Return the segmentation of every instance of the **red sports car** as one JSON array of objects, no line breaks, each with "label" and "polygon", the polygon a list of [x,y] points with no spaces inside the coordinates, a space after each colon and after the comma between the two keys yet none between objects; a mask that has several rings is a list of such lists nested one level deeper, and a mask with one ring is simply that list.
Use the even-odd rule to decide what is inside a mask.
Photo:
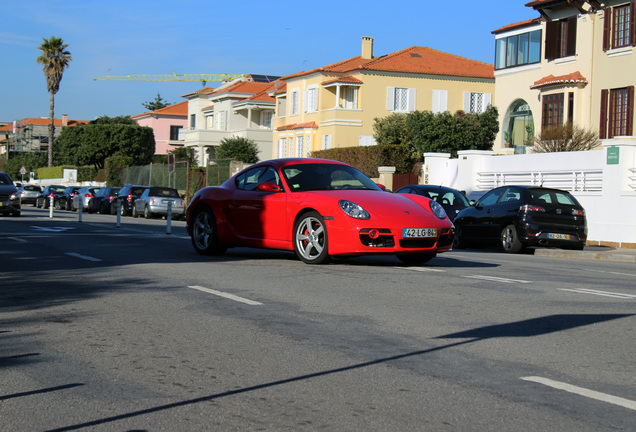
[{"label": "red sports car", "polygon": [[440,204],[425,197],[413,194],[394,194],[386,191],[358,170],[336,160],[308,159],[279,159],[258,163],[243,170],[218,187],[203,188],[196,193],[187,209],[187,228],[195,250],[202,255],[218,255],[235,246],[266,248],[294,251],[303,262],[310,264],[327,263],[332,256],[353,256],[367,254],[394,254],[406,264],[421,264],[435,257],[437,253],[451,250],[454,236],[454,227]]}]

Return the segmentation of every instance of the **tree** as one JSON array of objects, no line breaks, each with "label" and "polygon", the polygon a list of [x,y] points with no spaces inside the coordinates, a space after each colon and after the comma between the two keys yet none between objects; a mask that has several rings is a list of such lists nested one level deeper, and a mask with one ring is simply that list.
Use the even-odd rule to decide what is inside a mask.
[{"label": "tree", "polygon": [[91,165],[98,169],[103,169],[106,159],[112,156],[128,157],[132,165],[143,165],[151,162],[155,151],[155,140],[152,128],[140,126],[133,120],[128,117],[121,117],[110,118],[105,116],[100,117],[88,124],[81,124],[76,126],[64,128],[60,135],[56,146],[62,159],[58,162],[81,166]]},{"label": "tree", "polygon": [[259,161],[258,154],[260,151],[254,141],[250,138],[236,137],[226,138],[222,139],[218,148],[216,151],[216,159],[229,159],[234,158],[245,163],[255,163]]},{"label": "tree", "polygon": [[573,151],[583,151],[590,150],[600,145],[600,141],[598,135],[595,131],[588,130],[568,122],[569,123],[544,128],[541,132],[535,139],[534,147],[531,149],[535,153],[560,152]]},{"label": "tree", "polygon": [[157,93],[156,99],[154,101],[146,102],[142,103],[143,106],[150,111],[154,111],[172,105],[172,104],[167,102],[161,98],[160,93]]},{"label": "tree", "polygon": [[55,128],[54,123],[54,95],[58,92],[63,73],[72,60],[71,53],[66,50],[69,44],[65,44],[61,38],[53,36],[48,40],[43,37],[43,43],[38,47],[43,53],[37,58],[36,62],[43,65],[43,70],[46,78],[48,91],[50,94],[50,121],[48,133],[48,166],[51,167],[53,163],[53,145]]},{"label": "tree", "polygon": [[374,133],[374,137],[378,145],[411,145],[412,138],[406,126],[407,114],[399,113],[395,113],[382,118],[375,118],[373,126]]},{"label": "tree", "polygon": [[174,155],[176,161],[188,161],[191,168],[197,166],[197,160],[196,151],[194,147],[178,147],[173,150],[169,153]]}]

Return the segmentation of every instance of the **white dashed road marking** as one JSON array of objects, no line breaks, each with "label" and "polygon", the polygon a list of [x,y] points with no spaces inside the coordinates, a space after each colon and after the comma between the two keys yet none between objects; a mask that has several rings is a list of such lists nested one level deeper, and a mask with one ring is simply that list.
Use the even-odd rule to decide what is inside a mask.
[{"label": "white dashed road marking", "polygon": [[522,380],[534,382],[554,388],[583,396],[593,399],[616,405],[632,410],[636,410],[636,401],[631,400],[607,394],[557,381],[552,380],[545,378],[533,376],[528,377],[521,377]]},{"label": "white dashed road marking", "polygon": [[247,299],[227,293],[215,290],[214,290],[199,286],[189,286],[189,288],[212,294],[229,299],[240,302],[250,305],[262,305],[262,303],[255,301]]},{"label": "white dashed road marking", "polygon": [[497,282],[508,283],[526,283],[524,284],[532,283],[532,281],[520,280],[511,279],[491,276],[477,275],[473,275],[471,276],[464,276],[462,277],[468,278],[485,280]]},{"label": "white dashed road marking", "polygon": [[619,293],[609,292],[596,290],[580,288],[581,289],[561,289],[559,290],[580,293],[593,295],[610,297],[614,298],[629,299],[636,299],[636,295],[634,295]]},{"label": "white dashed road marking", "polygon": [[95,262],[99,262],[103,260],[96,258],[71,252],[72,253],[65,253],[65,255],[66,255],[78,258],[85,260]]}]

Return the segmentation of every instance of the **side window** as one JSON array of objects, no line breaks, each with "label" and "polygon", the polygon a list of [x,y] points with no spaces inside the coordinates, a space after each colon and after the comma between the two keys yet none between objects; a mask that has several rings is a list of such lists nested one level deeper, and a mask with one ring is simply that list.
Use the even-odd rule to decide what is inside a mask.
[{"label": "side window", "polygon": [[520,191],[514,188],[508,188],[505,193],[504,193],[500,202],[504,203],[504,202],[508,203],[509,202],[516,202],[520,201],[521,197],[521,195]]},{"label": "side window", "polygon": [[236,182],[237,189],[251,191],[256,190],[259,184],[267,182],[271,182],[281,186],[280,178],[275,170],[271,167],[259,167],[248,171],[237,177]]},{"label": "side window", "polygon": [[493,205],[497,202],[499,198],[502,194],[505,188],[501,188],[490,191],[486,194],[478,201],[478,205],[481,206]]}]

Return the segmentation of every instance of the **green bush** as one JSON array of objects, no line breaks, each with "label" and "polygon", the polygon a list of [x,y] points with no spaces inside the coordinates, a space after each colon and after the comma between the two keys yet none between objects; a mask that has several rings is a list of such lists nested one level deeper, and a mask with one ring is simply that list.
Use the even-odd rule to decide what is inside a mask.
[{"label": "green bush", "polygon": [[353,147],[336,148],[332,149],[315,151],[311,153],[312,157],[336,160],[349,164],[355,167],[371,178],[375,178],[379,177],[378,166],[392,166],[396,168],[396,173],[409,173],[412,171],[416,161],[411,155],[412,153],[408,147],[404,145],[377,145],[375,146]]}]

